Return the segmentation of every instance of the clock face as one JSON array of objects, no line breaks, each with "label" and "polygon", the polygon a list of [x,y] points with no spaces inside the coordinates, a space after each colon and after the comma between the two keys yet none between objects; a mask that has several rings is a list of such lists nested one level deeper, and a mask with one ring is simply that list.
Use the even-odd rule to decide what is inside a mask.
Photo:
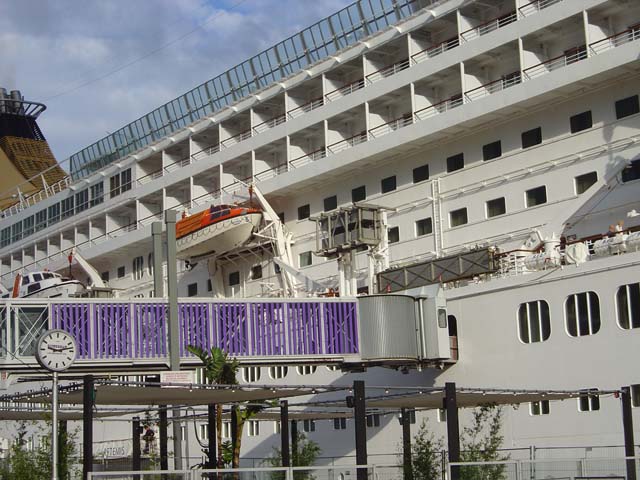
[{"label": "clock face", "polygon": [[50,330],[43,333],[38,341],[36,356],[39,363],[45,368],[52,371],[63,371],[70,367],[76,358],[77,348],[75,340],[72,335],[62,330]]}]

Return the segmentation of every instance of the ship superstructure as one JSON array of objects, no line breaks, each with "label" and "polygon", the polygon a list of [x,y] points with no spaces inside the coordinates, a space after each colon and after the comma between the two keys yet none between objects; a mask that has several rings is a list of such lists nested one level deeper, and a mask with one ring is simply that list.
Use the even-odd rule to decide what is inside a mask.
[{"label": "ship superstructure", "polygon": [[[204,84],[71,157],[65,188],[6,208],[0,224],[0,279],[7,288],[17,274],[46,269],[68,270],[67,252],[75,248],[123,298],[149,298],[153,291],[151,227],[170,208],[194,223],[223,210],[250,210],[253,187],[263,199],[270,234],[256,222],[247,231],[261,234],[215,254],[215,261],[181,262],[179,272],[180,297],[272,298],[298,298],[318,294],[407,294],[446,306],[443,341],[431,343],[438,332],[425,330],[416,341],[423,349],[434,348],[448,361],[403,375],[391,369],[370,368],[363,376],[372,381],[433,385],[452,380],[468,385],[586,389],[586,401],[539,404],[507,414],[508,446],[621,445],[620,429],[608,425],[619,416],[615,398],[590,399],[587,389],[633,385],[634,406],[640,406],[640,377],[635,368],[640,331],[640,215],[640,3],[628,0],[468,0],[369,2],[362,0]],[[349,383],[355,374],[339,372],[340,363],[333,357],[333,367],[254,362],[243,371],[245,382]],[[330,456],[343,456],[351,450],[335,441],[343,422],[308,428]],[[250,457],[270,452],[272,430],[263,427],[244,445]],[[391,316],[368,341],[382,349],[393,335]],[[385,228],[365,241],[363,211]],[[395,454],[380,433],[372,436],[372,452]],[[376,433],[400,427],[395,421],[377,419],[370,426]],[[430,413],[439,429],[443,418]],[[357,242],[346,234],[359,230]],[[407,368],[421,363],[413,357]]]}]

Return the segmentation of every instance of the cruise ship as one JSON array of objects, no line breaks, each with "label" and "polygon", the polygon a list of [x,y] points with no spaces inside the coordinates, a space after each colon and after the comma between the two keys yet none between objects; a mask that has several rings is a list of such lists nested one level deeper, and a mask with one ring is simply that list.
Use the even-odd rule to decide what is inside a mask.
[{"label": "cruise ship", "polygon": [[[306,385],[347,385],[360,378],[372,385],[433,387],[452,382],[466,387],[584,391],[584,396],[562,401],[545,400],[505,409],[503,446],[514,458],[623,456],[623,435],[618,395],[593,395],[630,385],[633,407],[640,407],[640,113],[640,1],[627,0],[360,0],[161,106],[61,162],[65,177],[25,196],[21,184],[0,197],[21,199],[5,206],[0,221],[0,281],[9,292],[17,277],[47,270],[111,292],[115,301],[139,305],[154,298],[152,226],[172,210],[177,213],[178,294],[182,302],[313,300],[352,299],[359,304],[360,320],[379,307],[387,311],[359,329],[360,350],[327,350],[321,357],[238,354],[243,383]],[[35,334],[48,326],[16,295],[1,312],[0,335],[23,363],[1,354],[14,379],[25,375]],[[352,421],[308,420],[299,428],[320,445],[325,463],[338,462],[354,455]],[[383,463],[395,462],[401,435],[397,414],[379,413],[368,418],[368,451]],[[242,444],[245,465],[269,455],[278,441],[276,422],[254,421]],[[150,375],[167,364],[165,359],[122,366],[122,352],[112,356],[101,371],[119,375]],[[94,435],[106,443],[128,438],[129,425],[97,424]],[[418,412],[415,429],[424,417],[438,435],[447,431],[443,410]],[[205,428],[188,429],[185,449],[198,456],[195,432]],[[8,322],[10,309],[29,327]],[[414,311],[431,310],[417,327]]]}]

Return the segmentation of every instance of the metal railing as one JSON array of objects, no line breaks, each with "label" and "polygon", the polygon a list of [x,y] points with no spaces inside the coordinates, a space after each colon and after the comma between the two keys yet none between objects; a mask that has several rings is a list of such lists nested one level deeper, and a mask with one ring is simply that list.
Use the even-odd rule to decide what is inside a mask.
[{"label": "metal railing", "polygon": [[411,58],[414,64],[420,63],[425,60],[439,55],[460,45],[459,35],[449,39],[442,42],[438,44],[427,48],[412,55]]},{"label": "metal railing", "polygon": [[12,205],[1,212],[2,218],[12,216],[29,207],[34,205],[43,200],[51,196],[66,190],[71,184],[72,180],[70,176],[67,176],[62,179],[28,196],[20,198],[20,194],[16,194],[16,198],[19,199],[18,203]]},{"label": "metal railing", "polygon": [[291,167],[296,168],[318,160],[323,158],[327,156],[327,151],[324,147],[308,154],[303,155],[292,160],[289,163]]},{"label": "metal railing", "polygon": [[298,117],[306,113],[316,109],[324,105],[324,97],[319,97],[308,102],[287,112],[287,118],[292,119]]},{"label": "metal railing", "polygon": [[417,110],[414,114],[416,121],[420,121],[438,114],[443,113],[457,107],[463,105],[463,99],[462,95],[458,94],[453,96],[448,99],[442,101],[424,108]]},{"label": "metal railing", "polygon": [[596,55],[603,52],[627,43],[640,39],[640,25],[638,25],[601,40],[591,43],[589,46],[591,52]]},{"label": "metal railing", "polygon": [[408,69],[411,65],[409,58],[406,58],[384,67],[366,76],[366,79],[369,84],[374,83],[382,79],[393,75],[401,71]]},{"label": "metal railing", "polygon": [[220,151],[222,147],[220,143],[216,144],[201,150],[191,155],[194,161],[201,160],[199,159],[205,158],[219,152]]},{"label": "metal railing", "polygon": [[496,18],[495,18],[475,27],[465,31],[460,34],[460,38],[465,41],[469,41],[476,38],[501,28],[517,21],[518,17],[517,13],[515,10],[507,14]]},{"label": "metal railing", "polygon": [[281,115],[277,116],[263,122],[254,126],[253,129],[256,134],[261,133],[270,129],[287,121],[287,117],[285,113]]},{"label": "metal railing", "polygon": [[408,113],[391,121],[375,127],[369,130],[370,137],[376,138],[387,134],[404,127],[410,125],[414,123],[414,116],[410,113]]},{"label": "metal railing", "polygon": [[368,141],[368,136],[366,131],[363,131],[353,136],[334,143],[326,147],[328,152],[328,153],[335,154],[341,151],[354,146]]},{"label": "metal railing", "polygon": [[545,74],[585,59],[587,58],[587,50],[583,47],[576,47],[571,53],[567,53],[527,68],[522,71],[526,79],[531,79]]},{"label": "metal railing", "polygon": [[269,179],[286,172],[288,169],[287,164],[283,164],[260,172],[254,175],[254,178],[258,181],[263,181]]},{"label": "metal railing", "polygon": [[249,129],[242,132],[224,140],[220,142],[223,147],[227,148],[231,146],[241,142],[247,139],[252,137],[253,133],[251,129]]},{"label": "metal railing", "polygon": [[176,162],[171,163],[165,166],[163,170],[168,173],[171,172],[188,165],[191,163],[191,156]]},{"label": "metal railing", "polygon": [[360,78],[360,79],[338,88],[325,94],[325,98],[329,101],[332,101],[343,97],[363,88],[364,88],[365,84],[364,78]]},{"label": "metal railing", "polygon": [[564,0],[535,0],[527,4],[521,6],[518,10],[522,17],[525,17],[533,14]]},{"label": "metal railing", "polygon": [[465,92],[465,98],[469,101],[473,101],[500,91],[521,83],[522,80],[520,72],[515,72],[501,78],[485,84]]}]

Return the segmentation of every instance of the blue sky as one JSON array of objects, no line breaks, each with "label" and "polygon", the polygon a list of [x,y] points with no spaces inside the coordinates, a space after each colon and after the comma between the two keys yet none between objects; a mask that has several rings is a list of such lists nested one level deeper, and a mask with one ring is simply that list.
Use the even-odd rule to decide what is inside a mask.
[{"label": "blue sky", "polygon": [[[27,99],[42,102],[49,106],[38,122],[59,161],[100,138],[256,53],[349,4],[352,0],[96,0],[2,0],[0,4],[0,85],[8,89],[19,88]],[[110,73],[203,24],[202,28],[166,48],[115,73]]]}]

